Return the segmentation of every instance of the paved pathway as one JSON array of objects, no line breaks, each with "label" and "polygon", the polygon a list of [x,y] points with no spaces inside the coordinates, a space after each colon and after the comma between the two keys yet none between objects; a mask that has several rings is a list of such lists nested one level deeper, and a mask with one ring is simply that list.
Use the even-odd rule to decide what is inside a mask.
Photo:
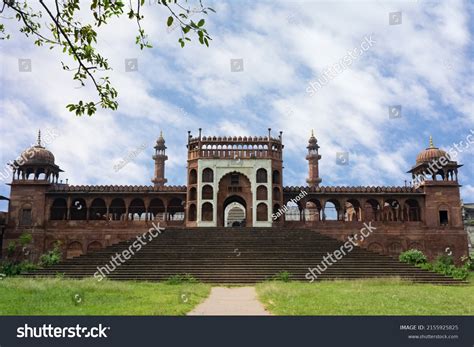
[{"label": "paved pathway", "polygon": [[220,316],[229,315],[247,315],[251,316],[270,315],[270,313],[265,310],[262,304],[258,301],[254,287],[237,287],[233,288],[219,287],[213,287],[211,290],[210,296],[202,303],[193,309],[188,315],[216,315]]}]

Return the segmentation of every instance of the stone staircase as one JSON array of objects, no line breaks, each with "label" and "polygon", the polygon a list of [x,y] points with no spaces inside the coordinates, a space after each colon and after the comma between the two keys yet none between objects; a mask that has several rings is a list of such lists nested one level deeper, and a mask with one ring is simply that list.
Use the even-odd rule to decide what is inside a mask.
[{"label": "stone staircase", "polygon": [[[143,280],[156,281],[165,280],[174,274],[189,274],[203,282],[225,284],[249,284],[271,279],[277,272],[286,271],[291,273],[293,280],[309,281],[304,277],[308,269],[321,265],[322,257],[339,249],[344,243],[310,230],[295,230],[252,228],[187,228],[185,229],[168,229],[147,244],[138,252],[108,275],[108,279],[121,280]],[[352,279],[383,277],[398,277],[420,283],[447,284],[461,284],[465,282],[414,267],[400,262],[396,259],[356,247],[356,248],[319,275],[317,280]],[[66,278],[80,278],[93,276],[97,269],[111,263],[111,257],[132,246],[136,238],[118,243],[96,252],[65,260],[56,265],[27,274],[24,276],[53,276],[62,272]]]}]

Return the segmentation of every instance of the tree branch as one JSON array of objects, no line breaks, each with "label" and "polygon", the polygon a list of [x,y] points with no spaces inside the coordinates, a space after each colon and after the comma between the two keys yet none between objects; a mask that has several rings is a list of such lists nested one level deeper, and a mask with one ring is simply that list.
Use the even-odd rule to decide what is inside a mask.
[{"label": "tree branch", "polygon": [[64,31],[62,27],[56,21],[53,15],[47,6],[45,5],[43,0],[39,0],[40,3],[46,11],[55,24],[59,27],[59,31],[67,42],[77,60],[79,65],[84,69],[91,79],[100,95],[102,96],[103,95],[97,82],[95,78],[89,70],[83,63],[81,57],[78,55],[75,47],[70,40],[68,36]]}]

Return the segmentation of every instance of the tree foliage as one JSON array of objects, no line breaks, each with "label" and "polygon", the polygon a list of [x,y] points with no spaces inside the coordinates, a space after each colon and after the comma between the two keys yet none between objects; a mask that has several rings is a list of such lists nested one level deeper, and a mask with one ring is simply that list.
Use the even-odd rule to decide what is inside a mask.
[{"label": "tree foliage", "polygon": [[[208,46],[211,39],[205,27],[205,20],[201,19],[196,23],[191,18],[197,14],[206,15],[214,9],[203,6],[202,0],[197,0],[193,6],[186,0],[89,0],[85,1],[75,0],[2,0],[3,4],[0,4],[1,21],[0,26],[0,40],[10,39],[11,35],[6,26],[9,20],[17,20],[20,24],[20,32],[34,40],[34,44],[38,46],[47,46],[51,49],[58,48],[64,53],[72,57],[75,65],[71,66],[61,61],[63,69],[73,73],[73,79],[79,82],[81,86],[85,86],[88,80],[93,85],[97,92],[98,100],[92,101],[80,101],[66,106],[68,110],[79,116],[86,114],[90,116],[94,114],[99,106],[105,109],[116,110],[118,106],[117,99],[118,92],[113,86],[108,76],[97,76],[97,72],[104,72],[112,69],[107,60],[97,49],[98,40],[97,29],[108,24],[111,18],[124,16],[136,22],[137,32],[135,43],[142,49],[152,47],[141,24],[144,19],[143,8],[146,4],[154,5],[169,12],[165,25],[169,27],[176,26],[180,28],[179,43],[183,48],[187,41],[191,41],[192,35],[196,35],[200,44]],[[83,20],[84,10],[92,15],[90,23]]]}]

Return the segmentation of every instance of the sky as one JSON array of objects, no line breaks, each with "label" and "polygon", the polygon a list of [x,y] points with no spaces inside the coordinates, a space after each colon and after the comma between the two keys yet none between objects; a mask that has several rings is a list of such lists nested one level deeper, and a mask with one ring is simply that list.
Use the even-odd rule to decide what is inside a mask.
[{"label": "sky", "polygon": [[[178,44],[179,31],[166,29],[167,11],[152,0],[146,0],[143,25],[154,48],[142,50],[135,44],[136,24],[126,18],[114,19],[99,31],[99,51],[108,58],[113,70],[107,73],[119,93],[117,111],[99,109],[94,116],[77,117],[64,108],[68,103],[95,98],[95,91],[89,83],[81,89],[72,79],[72,74],[62,70],[60,61],[69,61],[60,50],[34,46],[33,40],[20,33],[14,20],[2,20],[12,38],[0,42],[0,139],[0,195],[10,196],[8,183],[12,180],[5,165],[36,141],[38,129],[49,135],[46,146],[55,156],[56,162],[64,171],[60,178],[76,185],[87,184],[151,185],[153,173],[153,146],[162,130],[166,140],[167,150],[166,174],[169,185],[183,185],[186,181],[187,130],[195,136],[201,127],[205,136],[266,136],[269,126],[275,136],[283,130],[284,154],[283,185],[304,185],[307,176],[306,147],[312,128],[320,146],[320,174],[323,186],[401,186],[412,178],[406,172],[414,165],[417,154],[428,146],[431,134],[436,146],[446,150],[457,144],[457,161],[464,165],[460,170],[461,195],[465,202],[474,202],[474,145],[465,140],[474,130],[474,1],[380,1],[202,1],[217,12],[195,16],[194,21],[204,18],[212,40],[209,48],[199,44],[195,38],[184,49]],[[19,71],[19,59],[31,59],[31,72]],[[137,63],[135,71],[126,71],[126,61],[132,59]],[[127,164],[117,171],[117,164],[126,159]]]}]

